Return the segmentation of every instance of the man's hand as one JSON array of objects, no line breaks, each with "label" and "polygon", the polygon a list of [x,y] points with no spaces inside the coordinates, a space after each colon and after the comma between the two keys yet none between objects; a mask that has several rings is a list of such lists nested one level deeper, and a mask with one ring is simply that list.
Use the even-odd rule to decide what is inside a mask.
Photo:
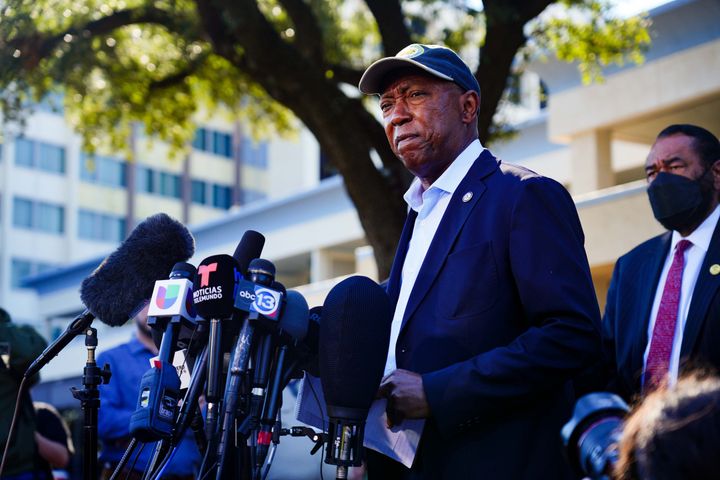
[{"label": "man's hand", "polygon": [[406,418],[416,419],[417,418],[427,418],[431,412],[424,391],[421,375],[407,370],[397,369],[386,376],[382,379],[378,393],[378,398],[387,398],[387,405],[386,409],[388,421],[388,429],[400,423]]}]

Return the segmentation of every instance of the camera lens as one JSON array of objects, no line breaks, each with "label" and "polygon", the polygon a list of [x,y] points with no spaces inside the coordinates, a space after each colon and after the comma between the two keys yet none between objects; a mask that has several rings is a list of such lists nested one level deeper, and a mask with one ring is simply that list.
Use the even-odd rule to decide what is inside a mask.
[{"label": "camera lens", "polygon": [[561,434],[569,459],[576,471],[593,479],[600,479],[610,472],[617,460],[617,453],[615,444],[619,441],[623,419],[629,409],[626,403],[616,395],[604,392],[599,392],[584,396],[576,403],[572,418],[563,427]]}]

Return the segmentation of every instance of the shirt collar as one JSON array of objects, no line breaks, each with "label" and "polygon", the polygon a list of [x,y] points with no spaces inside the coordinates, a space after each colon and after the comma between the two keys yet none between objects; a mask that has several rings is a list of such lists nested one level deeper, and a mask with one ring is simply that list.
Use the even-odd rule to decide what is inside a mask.
[{"label": "shirt collar", "polygon": [[674,251],[675,247],[680,240],[685,239],[689,240],[693,245],[701,248],[705,252],[707,252],[717,223],[720,218],[720,204],[714,210],[691,234],[686,237],[682,237],[677,231],[673,231],[671,243],[671,251]]},{"label": "shirt collar", "polygon": [[[437,190],[451,194],[456,190],[460,183],[467,174],[474,162],[480,155],[484,148],[477,138],[465,148],[447,168],[443,173],[430,187],[427,191]],[[423,202],[423,195],[424,191],[419,178],[416,177],[413,181],[403,197],[409,207],[416,211],[421,209]]]}]

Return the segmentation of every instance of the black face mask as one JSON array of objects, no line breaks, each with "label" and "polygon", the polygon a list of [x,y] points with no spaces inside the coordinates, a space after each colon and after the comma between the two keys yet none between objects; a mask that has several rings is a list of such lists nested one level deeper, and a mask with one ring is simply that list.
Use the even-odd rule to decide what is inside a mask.
[{"label": "black face mask", "polygon": [[649,200],[655,217],[667,230],[683,231],[698,225],[708,212],[712,199],[713,192],[704,181],[705,175],[709,172],[709,168],[700,178],[693,180],[683,176],[663,172],[659,172],[647,189]]}]

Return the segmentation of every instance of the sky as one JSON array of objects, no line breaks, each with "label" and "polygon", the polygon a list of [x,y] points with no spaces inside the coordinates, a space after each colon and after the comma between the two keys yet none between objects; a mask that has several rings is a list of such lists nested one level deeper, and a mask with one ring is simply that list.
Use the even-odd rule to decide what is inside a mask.
[{"label": "sky", "polygon": [[616,11],[623,16],[629,16],[643,11],[647,11],[662,4],[669,3],[670,0],[616,0]]},{"label": "sky", "polygon": [[[614,0],[616,7],[616,11],[623,16],[628,16],[636,14],[643,11],[647,11],[657,6],[667,3],[673,0]],[[482,0],[469,0],[468,2],[476,8],[481,8],[482,4]]]}]

